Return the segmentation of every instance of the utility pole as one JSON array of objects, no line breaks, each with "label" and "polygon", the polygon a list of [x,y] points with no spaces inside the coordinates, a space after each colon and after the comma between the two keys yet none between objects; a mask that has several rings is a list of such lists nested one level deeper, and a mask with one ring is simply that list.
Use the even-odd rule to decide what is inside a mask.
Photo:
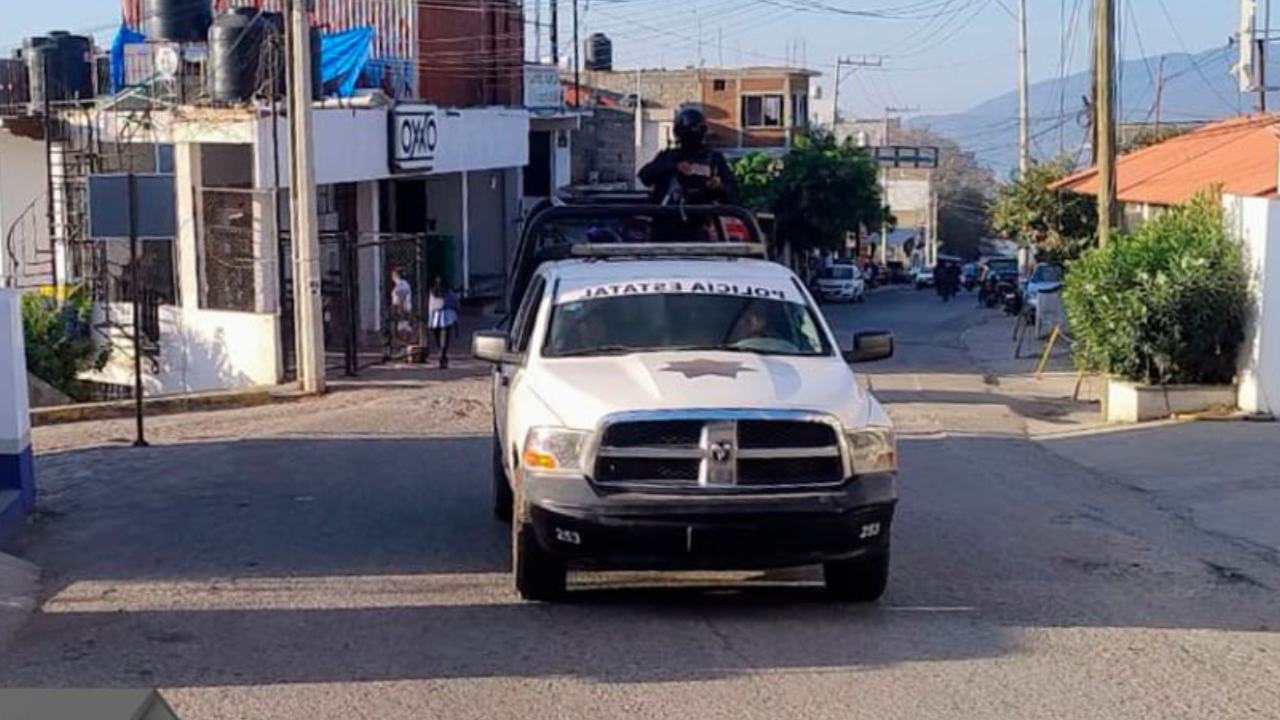
[{"label": "utility pole", "polygon": [[833,110],[832,123],[833,129],[839,122],[839,102],[840,90],[843,80],[841,76],[843,68],[847,67],[855,69],[865,67],[881,67],[883,63],[883,57],[877,57],[873,62],[864,55],[861,59],[843,58],[837,58],[835,65],[835,74],[833,84]]},{"label": "utility pole", "polygon": [[552,62],[558,69],[560,61],[558,34],[559,29],[558,14],[558,4],[559,0],[550,0],[550,22],[549,39]]},{"label": "utility pole", "polygon": [[1271,0],[1265,0],[1264,26],[1260,37],[1256,42],[1257,48],[1256,52],[1258,95],[1258,112],[1264,115],[1267,111],[1267,76],[1266,67],[1269,41]]},{"label": "utility pole", "polygon": [[1019,147],[1019,170],[1021,175],[1026,175],[1030,165],[1030,150],[1028,66],[1027,23],[1026,0],[1019,0],[1018,11],[1019,30],[1018,35],[1018,79]]},{"label": "utility pole", "polygon": [[1162,114],[1162,97],[1164,81],[1164,75],[1165,55],[1159,58],[1153,107],[1154,125],[1154,138],[1157,143],[1160,139]]},{"label": "utility pole", "polygon": [[542,29],[541,14],[542,0],[534,0],[534,31],[535,35],[534,44],[534,63],[542,63],[541,47]]},{"label": "utility pole", "polygon": [[312,98],[310,25],[308,11],[312,0],[289,0],[289,78],[288,91],[291,163],[290,201],[292,249],[294,266],[293,288],[294,292],[297,369],[300,388],[304,394],[322,394],[325,390],[325,364],[322,307],[312,129]]},{"label": "utility pole", "polygon": [[1099,246],[1106,246],[1109,242],[1112,229],[1117,223],[1116,180],[1116,122],[1113,95],[1115,87],[1114,68],[1115,59],[1114,45],[1115,0],[1095,0],[1095,65],[1096,69],[1095,106],[1098,177],[1098,236]]},{"label": "utility pole", "polygon": [[573,44],[573,69],[575,96],[575,108],[581,108],[580,60],[579,13],[578,0],[572,0]]}]

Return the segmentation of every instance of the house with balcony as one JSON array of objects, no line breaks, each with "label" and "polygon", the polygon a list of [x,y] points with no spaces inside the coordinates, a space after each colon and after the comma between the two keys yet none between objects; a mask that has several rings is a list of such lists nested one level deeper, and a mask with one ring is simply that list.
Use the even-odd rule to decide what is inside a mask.
[{"label": "house with balcony", "polygon": [[[88,379],[122,388],[132,382],[132,348],[121,336],[132,323],[128,242],[90,234],[89,176],[129,172],[168,177],[168,185],[148,185],[148,191],[165,194],[174,215],[171,234],[142,239],[141,284],[144,288],[145,382],[149,394],[275,384],[290,377],[293,347],[291,243],[289,237],[289,125],[283,109],[284,77],[272,71],[283,0],[209,0],[212,25],[189,37],[162,37],[138,0],[123,0],[121,32],[109,61],[111,80],[96,79],[92,91],[50,103],[28,102],[0,118],[0,162],[40,163],[44,187],[11,200],[3,187],[4,224],[31,241],[25,257],[7,258],[6,275],[39,284],[90,285],[100,308],[98,330],[113,349],[108,366]],[[319,77],[312,118],[327,344],[333,369],[349,369],[381,357],[388,324],[389,272],[394,268],[409,280],[420,300],[436,278],[477,302],[500,295],[517,234],[530,147],[531,111],[524,106],[523,16],[515,0],[316,0],[311,20],[319,35],[313,46],[325,60],[341,52],[340,75]],[[252,65],[254,71],[238,78],[219,77],[217,33],[238,23],[253,29],[254,52],[230,65]],[[236,82],[249,87],[235,97]]]}]

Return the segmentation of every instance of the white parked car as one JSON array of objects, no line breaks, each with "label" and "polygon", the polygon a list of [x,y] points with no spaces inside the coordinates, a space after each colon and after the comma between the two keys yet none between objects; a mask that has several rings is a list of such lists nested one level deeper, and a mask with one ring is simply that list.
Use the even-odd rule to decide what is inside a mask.
[{"label": "white parked car", "polygon": [[819,274],[816,285],[821,300],[828,301],[861,302],[865,300],[866,292],[866,283],[860,268],[852,264],[833,264],[823,268]]},{"label": "white parked car", "polygon": [[1060,267],[1049,264],[1042,264],[1037,266],[1025,283],[1024,290],[1024,300],[1029,309],[1030,318],[1039,312],[1039,294],[1046,292],[1055,292],[1061,289],[1063,281],[1062,271]]},{"label": "white parked car", "polygon": [[[513,520],[513,568],[516,590],[526,599],[552,600],[565,592],[567,568],[633,569],[757,568],[823,563],[827,588],[837,598],[868,602],[881,596],[888,578],[890,533],[896,498],[897,451],[892,423],[878,401],[857,382],[849,364],[892,356],[893,336],[875,331],[839,340],[797,277],[784,266],[743,254],[764,252],[758,243],[573,245],[574,211],[600,208],[557,207],[531,219],[525,237],[544,237],[554,244],[543,251],[521,249],[517,259],[518,308],[508,329],[479,333],[473,339],[473,354],[494,364],[494,511]],[[653,208],[655,229],[670,221],[664,208]],[[538,229],[558,222],[569,228]]]},{"label": "white parked car", "polygon": [[915,289],[920,290],[928,287],[932,287],[935,283],[935,268],[931,266],[921,266],[912,271],[912,279]]}]

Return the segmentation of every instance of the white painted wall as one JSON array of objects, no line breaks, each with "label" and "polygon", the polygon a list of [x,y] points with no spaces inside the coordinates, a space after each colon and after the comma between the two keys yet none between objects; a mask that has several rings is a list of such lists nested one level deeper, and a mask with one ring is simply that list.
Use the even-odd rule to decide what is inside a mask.
[{"label": "white painted wall", "polygon": [[[551,133],[553,168],[552,185],[553,192],[570,186],[573,182],[572,173],[572,155],[573,141],[575,133],[569,130],[558,130]],[[564,147],[560,147],[561,143],[559,141],[562,136],[565,140]]]},{"label": "white painted wall", "polygon": [[[160,310],[160,348],[157,373],[148,359],[143,362],[143,380],[146,393],[152,395],[207,391],[273,385],[277,383],[281,373],[278,322],[276,314],[231,312],[162,306]],[[114,384],[131,385],[133,381],[133,362],[132,345],[128,337],[119,337],[113,343],[113,350],[106,368],[81,375],[86,379]],[[114,303],[109,308],[119,325],[128,327],[132,317],[130,304]]]},{"label": "white painted wall", "polygon": [[[42,142],[15,136],[6,132],[0,132],[0,286],[32,287],[53,282],[49,272],[49,257],[36,254],[38,250],[49,251],[49,244],[44,196],[47,188],[45,150]],[[5,240],[6,235],[15,224],[19,226],[14,235],[15,240],[14,257],[10,256]],[[36,206],[31,213],[23,214],[33,202]]]},{"label": "white painted wall", "polygon": [[21,293],[17,291],[0,289],[0,454],[16,455],[26,449],[30,442],[29,410],[27,376],[20,307],[21,303]]},{"label": "white painted wall", "polygon": [[1244,245],[1253,294],[1250,322],[1241,356],[1238,402],[1241,409],[1250,412],[1273,413],[1280,411],[1280,201],[1270,199],[1225,195],[1224,204],[1229,222]]},{"label": "white painted wall", "polygon": [[909,211],[926,212],[930,206],[930,182],[923,180],[902,180],[894,178],[889,184],[887,196],[889,205],[892,211],[900,212]]},{"label": "white painted wall", "polygon": [[[528,140],[529,118],[526,111],[497,108],[460,109],[440,109],[438,117],[438,140],[433,170],[421,174],[448,174],[454,172],[525,166],[528,161]],[[313,114],[313,128],[316,183],[323,184],[364,181],[391,177],[388,138],[389,108],[317,108]],[[263,118],[256,122],[257,166],[257,187],[272,187],[274,180],[271,118]],[[281,187],[288,187],[288,133],[286,120],[281,119],[279,133],[281,165]]]}]

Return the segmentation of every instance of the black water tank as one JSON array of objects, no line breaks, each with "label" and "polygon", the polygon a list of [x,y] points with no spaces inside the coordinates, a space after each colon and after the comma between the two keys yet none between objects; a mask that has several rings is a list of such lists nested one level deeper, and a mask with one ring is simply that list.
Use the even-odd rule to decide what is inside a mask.
[{"label": "black water tank", "polygon": [[213,22],[208,31],[208,55],[207,68],[210,96],[215,102],[238,103],[252,99],[258,86],[259,70],[263,56],[263,41],[266,35],[267,22],[260,11],[251,7],[239,7],[223,12]]},{"label": "black water tank", "polygon": [[142,30],[149,40],[179,42],[205,42],[212,20],[212,2],[208,0],[144,0],[142,6],[143,26]]},{"label": "black water tank", "polygon": [[613,53],[612,42],[608,36],[603,33],[593,33],[588,38],[586,42],[584,67],[588,70],[601,71],[613,71]]},{"label": "black water tank", "polygon": [[46,98],[51,102],[88,101],[94,98],[94,63],[92,42],[88,37],[73,35],[64,31],[55,31],[46,36],[29,38],[24,41],[22,54],[27,66],[30,99],[33,106],[42,106]]}]

